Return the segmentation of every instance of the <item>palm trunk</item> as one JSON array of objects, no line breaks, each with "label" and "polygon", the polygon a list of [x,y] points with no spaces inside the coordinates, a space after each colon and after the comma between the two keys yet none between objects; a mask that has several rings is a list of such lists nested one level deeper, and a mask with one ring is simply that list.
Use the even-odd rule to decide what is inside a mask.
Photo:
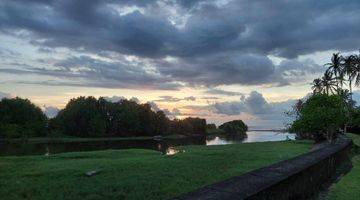
[{"label": "palm trunk", "polygon": [[349,83],[350,96],[351,100],[353,100],[352,97],[352,81],[350,78]]}]

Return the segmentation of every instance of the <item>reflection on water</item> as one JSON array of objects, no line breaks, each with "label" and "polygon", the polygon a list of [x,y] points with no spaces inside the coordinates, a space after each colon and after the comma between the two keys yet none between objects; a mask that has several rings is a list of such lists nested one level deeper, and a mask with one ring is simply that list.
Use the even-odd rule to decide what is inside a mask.
[{"label": "reflection on water", "polygon": [[248,131],[247,133],[247,137],[245,138],[229,138],[221,136],[216,136],[208,137],[206,141],[206,145],[222,145],[238,143],[262,142],[271,141],[275,141],[294,140],[295,138],[295,134],[290,133],[286,132],[274,131]]},{"label": "reflection on water", "polygon": [[[206,145],[206,141],[205,137],[193,136],[195,137],[188,137],[173,139],[154,139],[120,140],[95,141],[79,142],[58,142],[36,143],[12,143],[0,142],[0,156],[13,155],[48,155],[65,152],[92,151],[98,150],[115,149],[128,149],[132,148],[145,149],[151,149],[160,151],[163,155],[168,154],[169,147],[181,146],[188,145]],[[172,150],[170,150],[170,154],[174,154]]]},{"label": "reflection on water", "polygon": [[287,133],[266,131],[248,131],[246,139],[238,138],[231,138],[219,136],[210,136],[207,138],[200,136],[188,137],[173,139],[159,139],[129,140],[117,140],[99,141],[77,142],[64,142],[66,143],[59,142],[37,143],[10,143],[0,142],[0,156],[11,155],[48,155],[65,152],[88,151],[111,149],[125,149],[134,148],[158,150],[164,155],[173,155],[179,152],[174,147],[188,145],[222,145],[238,143],[274,141],[280,141],[290,139],[295,139],[295,135]]},{"label": "reflection on water", "polygon": [[295,140],[295,134],[286,132],[272,131],[248,131],[247,133],[247,137],[244,141],[244,143],[252,142],[256,142],[275,141],[294,140]]}]

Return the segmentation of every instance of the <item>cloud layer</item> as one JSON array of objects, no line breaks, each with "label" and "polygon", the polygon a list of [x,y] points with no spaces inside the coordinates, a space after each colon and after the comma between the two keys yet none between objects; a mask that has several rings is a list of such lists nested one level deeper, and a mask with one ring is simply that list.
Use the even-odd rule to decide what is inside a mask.
[{"label": "cloud layer", "polygon": [[[97,58],[86,56],[69,56],[45,68],[16,69],[12,67],[2,68],[0,72],[15,73],[30,73],[74,79],[82,81],[69,81],[67,85],[117,88],[124,87],[129,88],[174,89],[184,86],[213,86],[234,84],[283,86],[299,80],[288,78],[316,71],[312,62],[297,63],[296,57],[320,51],[336,49],[344,51],[356,50],[360,45],[360,25],[359,2],[355,0],[316,2],[311,0],[299,1],[276,0],[271,2],[246,0],[242,1],[136,1],[75,1],[71,0],[57,1],[53,0],[41,1],[5,0],[0,3],[0,30],[2,34],[14,36],[26,40],[43,52],[48,52],[64,46],[69,51],[97,55]],[[268,55],[284,58],[286,60],[279,65],[275,65]],[[40,84],[67,84],[58,82],[36,82]],[[128,61],[125,56],[134,56],[136,61]],[[112,61],[99,59],[99,56],[107,58],[111,57]]]},{"label": "cloud layer", "polygon": [[218,114],[231,115],[239,115],[244,113],[249,114],[253,116],[258,119],[267,120],[285,120],[286,117],[285,112],[290,110],[291,106],[295,104],[296,100],[292,99],[286,101],[280,102],[269,102],[264,98],[262,94],[255,91],[253,91],[245,97],[242,97],[239,101],[225,102],[216,103],[212,105],[213,111]]}]

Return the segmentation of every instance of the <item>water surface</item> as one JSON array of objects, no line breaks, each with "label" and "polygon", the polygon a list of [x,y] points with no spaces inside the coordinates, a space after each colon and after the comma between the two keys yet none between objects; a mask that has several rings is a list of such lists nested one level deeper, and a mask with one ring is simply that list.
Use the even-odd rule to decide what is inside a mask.
[{"label": "water surface", "polygon": [[239,143],[261,142],[271,141],[275,141],[294,140],[295,138],[295,134],[290,133],[286,132],[276,131],[248,131],[247,133],[247,137],[242,139],[243,138],[230,138],[222,136],[218,136],[208,137],[206,141],[206,145],[223,145]]},{"label": "water surface", "polygon": [[265,131],[247,131],[247,138],[232,138],[220,136],[196,137],[188,137],[172,139],[133,139],[94,141],[78,142],[80,141],[72,142],[46,142],[40,143],[22,142],[12,143],[0,142],[0,156],[9,156],[14,155],[18,156],[23,155],[47,155],[65,152],[90,151],[112,149],[127,149],[131,148],[150,149],[157,150],[165,154],[174,154],[175,150],[172,147],[188,145],[224,145],[238,143],[273,141],[280,141],[290,139],[294,139],[296,135],[292,134],[279,132]]}]

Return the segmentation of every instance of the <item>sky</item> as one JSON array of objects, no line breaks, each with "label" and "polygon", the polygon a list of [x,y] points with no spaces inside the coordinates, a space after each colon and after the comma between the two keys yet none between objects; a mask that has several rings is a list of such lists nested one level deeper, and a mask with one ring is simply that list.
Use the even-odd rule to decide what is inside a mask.
[{"label": "sky", "polygon": [[[284,112],[289,110],[296,100],[305,96],[311,91],[310,84],[314,78],[320,77],[324,70],[324,64],[330,61],[332,53],[339,52],[343,54],[357,53],[360,48],[360,2],[356,0],[330,0],[324,1],[302,0],[232,0],[181,0],[159,0],[155,1],[139,0],[91,0],[1,0],[0,5],[0,98],[17,96],[29,99],[42,108],[52,118],[70,99],[80,96],[106,97],[112,102],[123,98],[132,99],[142,103],[150,103],[154,110],[163,110],[170,118],[199,117],[206,118],[208,122],[217,124],[234,119],[242,119],[252,127],[261,128],[281,128],[289,121]],[[355,97],[360,97],[360,92],[356,91]]]}]

